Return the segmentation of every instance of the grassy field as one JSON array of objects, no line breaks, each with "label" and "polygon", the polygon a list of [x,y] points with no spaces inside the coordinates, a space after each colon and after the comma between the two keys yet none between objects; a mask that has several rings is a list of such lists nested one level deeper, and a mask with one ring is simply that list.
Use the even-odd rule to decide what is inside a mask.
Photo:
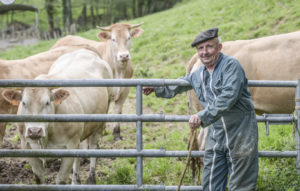
[{"label": "grassy field", "polygon": [[[189,0],[179,4],[172,9],[134,20],[125,21],[131,23],[145,22],[142,26],[144,33],[140,38],[133,40],[133,47],[131,52],[135,70],[134,78],[158,78],[173,79],[185,75],[185,64],[196,51],[190,47],[191,41],[200,31],[212,27],[219,27],[219,34],[223,41],[242,39],[250,39],[295,31],[300,29],[300,2],[295,0],[223,0]],[[260,169],[257,190],[299,190],[300,184],[300,176],[296,175],[295,158],[274,158],[270,159],[260,158]],[[145,149],[186,150],[186,142],[189,131],[186,123],[143,123],[143,137]],[[144,162],[144,184],[158,184],[162,182],[166,185],[177,185],[185,162],[185,158],[146,158]],[[135,158],[124,158],[120,159],[99,159],[98,168],[98,184],[135,184]],[[259,124],[259,150],[295,150],[295,139],[292,134],[292,126],[286,125],[270,126],[270,136],[265,135],[265,124]],[[166,114],[173,114],[184,115],[188,114],[186,94],[182,94],[172,99],[164,99],[156,98],[152,95],[143,98],[144,114],[157,113],[162,111]],[[135,123],[122,123],[123,141],[113,141],[111,125],[108,124],[107,132],[101,141],[101,148],[107,148],[122,149],[135,148]],[[26,47],[18,47],[0,53],[0,59],[19,59],[47,50],[56,41],[53,40]],[[135,88],[132,88],[124,109],[124,113],[135,113]],[[77,35],[96,40],[98,30],[94,29]],[[191,172],[188,171],[184,180],[184,185],[193,185],[191,178]]]}]

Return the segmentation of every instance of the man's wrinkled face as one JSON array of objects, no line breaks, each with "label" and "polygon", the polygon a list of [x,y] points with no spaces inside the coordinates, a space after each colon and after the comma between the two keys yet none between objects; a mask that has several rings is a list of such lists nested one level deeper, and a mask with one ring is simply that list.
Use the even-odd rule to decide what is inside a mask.
[{"label": "man's wrinkled face", "polygon": [[222,44],[220,44],[219,45],[217,37],[204,42],[200,43],[197,45],[196,46],[197,52],[199,57],[202,62],[206,67],[210,67],[214,66],[217,62],[220,52],[222,48]]}]

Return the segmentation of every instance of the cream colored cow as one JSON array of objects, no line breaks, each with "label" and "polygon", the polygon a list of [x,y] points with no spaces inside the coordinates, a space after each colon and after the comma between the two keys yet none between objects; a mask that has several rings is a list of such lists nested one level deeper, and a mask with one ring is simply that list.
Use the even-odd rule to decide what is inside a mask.
[{"label": "cream colored cow", "polygon": [[[15,90],[7,90],[2,93],[7,101],[18,105],[18,114],[106,114],[108,111],[110,100],[112,96],[112,87],[68,87],[55,89],[47,88],[36,88],[26,87],[22,93]],[[18,124],[21,137],[22,147],[28,149],[78,149],[81,142],[88,138],[95,141],[97,138],[92,137],[98,135],[95,132],[103,130],[105,126],[103,122],[27,122]],[[82,49],[61,56],[51,67],[48,74],[40,75],[34,79],[112,79],[112,72],[108,64],[100,58],[98,54],[92,51],[86,49]],[[75,158],[62,158],[62,163],[56,181],[57,184],[68,184],[69,176]],[[38,158],[30,158],[28,159],[36,178],[36,183],[45,184],[45,172],[42,159]],[[79,177],[79,163],[75,161],[74,165],[72,183],[78,183]],[[91,166],[90,176],[95,176],[95,166]],[[96,143],[89,144],[95,149]],[[91,162],[91,165],[95,165],[95,162]]]},{"label": "cream colored cow", "polygon": [[[23,59],[15,60],[0,60],[0,79],[32,79],[40,74],[44,74],[48,73],[49,69],[56,59],[60,56],[68,52],[71,52],[80,48],[78,47],[71,47],[61,46],[61,47],[40,53]],[[17,111],[17,107],[8,103],[1,95],[0,98],[0,114],[15,114]],[[1,147],[5,133],[5,128],[7,123],[0,123],[0,147]],[[0,88],[0,94],[3,92],[4,88]]]},{"label": "cream colored cow", "polygon": [[[104,60],[108,62],[113,72],[114,79],[132,78],[133,74],[133,68],[130,60],[131,60],[130,50],[131,46],[131,38],[136,38],[140,36],[143,32],[142,28],[138,28],[141,24],[132,25],[123,23],[117,23],[107,27],[98,27],[103,31],[98,34],[98,37],[103,41],[101,42],[90,40],[76,36],[67,36],[57,41],[55,45],[51,48],[56,48],[62,46],[77,46],[85,48],[87,47],[91,47],[95,48]],[[128,87],[114,87],[114,112],[117,114],[121,114],[122,112],[123,105],[128,95],[130,88]],[[115,139],[120,139],[120,123],[116,122],[114,126],[114,133]]]},{"label": "cream colored cow", "polygon": [[[287,81],[300,79],[300,55],[298,50],[300,49],[300,31],[289,33],[249,40],[241,40],[224,42],[223,45],[222,52],[238,59],[245,70],[248,80],[270,80]],[[268,113],[292,113],[295,109],[295,88],[278,88],[256,87],[249,87],[252,96],[252,100],[257,114]],[[194,91],[194,90],[188,92],[189,108],[190,114],[194,114],[202,109]],[[196,53],[187,64],[187,74],[192,72],[202,65],[202,64]],[[207,134],[208,128],[201,128],[198,138],[198,142],[199,150],[205,150],[205,139]]]}]

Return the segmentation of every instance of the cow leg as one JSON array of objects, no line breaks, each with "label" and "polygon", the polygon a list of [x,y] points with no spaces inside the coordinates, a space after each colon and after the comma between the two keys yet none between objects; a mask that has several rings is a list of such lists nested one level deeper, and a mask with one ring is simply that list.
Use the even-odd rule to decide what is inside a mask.
[{"label": "cow leg", "polygon": [[75,184],[81,184],[80,173],[79,174],[80,170],[80,158],[76,158],[74,159],[73,168],[72,182],[73,186]]},{"label": "cow leg", "polygon": [[[80,158],[76,158],[74,159],[73,168],[72,183],[73,184],[81,184],[80,173]],[[88,145],[87,140],[85,140],[81,143],[80,144],[80,149],[88,149]]]},{"label": "cow leg", "polygon": [[0,123],[0,149],[2,147],[3,141],[5,135],[6,125],[8,123]]},{"label": "cow leg", "polygon": [[[117,114],[122,114],[122,111],[123,105],[128,95],[130,89],[128,88],[124,88],[124,90],[119,97],[119,99],[115,101],[114,109],[114,113]],[[114,137],[114,140],[120,140],[122,139],[120,131],[120,122],[115,122],[114,125],[113,133]]]},{"label": "cow leg", "polygon": [[74,161],[74,158],[62,158],[62,161],[60,169],[58,175],[57,174],[56,184],[67,184],[69,179],[69,175],[71,171]]},{"label": "cow leg", "polygon": [[36,183],[39,184],[45,184],[45,177],[44,170],[45,172],[43,165],[43,161],[41,159],[37,158],[29,158],[28,160],[30,165],[32,168],[32,170],[35,175]]},{"label": "cow leg", "polygon": [[[90,160],[90,168],[88,177],[86,181],[86,184],[96,184],[96,166],[97,158],[91,157]],[[87,142],[88,140],[89,149],[98,149],[98,141],[101,134],[102,128],[99,128],[97,132],[93,133],[88,139]]]},{"label": "cow leg", "polygon": [[[77,162],[78,165],[78,161],[75,161],[74,162],[74,158],[62,158],[61,166],[59,172],[57,176],[56,183],[57,184],[68,184],[69,180],[69,174],[71,173],[72,167],[73,166],[78,167],[74,170],[78,170],[74,172],[79,174],[79,169],[80,168],[73,163],[75,163]],[[67,149],[78,149],[80,144],[80,141],[78,137],[73,137],[74,139],[69,141],[69,144],[67,145]],[[72,178],[72,183],[73,181],[73,176]]]}]

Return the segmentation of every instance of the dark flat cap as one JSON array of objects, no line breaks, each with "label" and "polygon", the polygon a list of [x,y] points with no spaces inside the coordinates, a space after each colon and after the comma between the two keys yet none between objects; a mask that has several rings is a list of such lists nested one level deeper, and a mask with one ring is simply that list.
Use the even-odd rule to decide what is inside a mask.
[{"label": "dark flat cap", "polygon": [[213,29],[209,29],[205,31],[203,31],[198,35],[196,37],[192,43],[191,46],[194,47],[198,44],[204,42],[213,38],[218,37],[218,28],[211,28]]}]

